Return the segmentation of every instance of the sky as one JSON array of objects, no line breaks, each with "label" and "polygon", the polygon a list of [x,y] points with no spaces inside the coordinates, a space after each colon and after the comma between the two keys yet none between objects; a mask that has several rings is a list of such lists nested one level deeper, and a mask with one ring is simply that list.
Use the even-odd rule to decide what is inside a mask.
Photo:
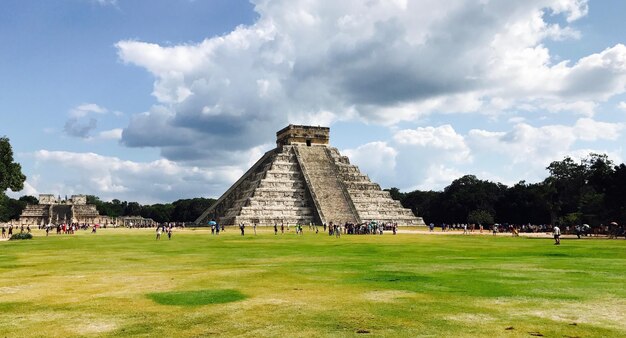
[{"label": "sky", "polygon": [[465,174],[509,185],[543,181],[548,163],[569,156],[578,160],[593,152],[606,154],[616,163],[624,163],[626,138],[626,0],[461,0],[450,2],[434,0],[356,0],[334,1],[294,0],[64,0],[4,0],[0,6],[0,135],[9,136],[15,156],[27,178],[23,191],[8,193],[12,197],[50,193],[59,195],[90,194],[105,200],[119,199],[149,204],[198,197],[218,197],[267,151],[275,147],[275,132],[291,123],[330,126],[332,144],[383,188],[396,187],[402,191],[442,189]]}]

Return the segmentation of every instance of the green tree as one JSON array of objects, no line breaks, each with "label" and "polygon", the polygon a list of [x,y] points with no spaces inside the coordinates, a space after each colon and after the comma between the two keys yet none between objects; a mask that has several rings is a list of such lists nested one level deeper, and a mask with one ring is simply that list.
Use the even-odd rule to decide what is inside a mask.
[{"label": "green tree", "polygon": [[10,221],[8,220],[18,219],[26,205],[26,202],[20,200],[12,199],[2,192],[0,192],[0,221],[5,222]]},{"label": "green tree", "polygon": [[485,210],[472,210],[469,214],[467,220],[468,223],[481,224],[485,225],[490,224],[494,224],[494,218],[492,214]]},{"label": "green tree", "polygon": [[394,187],[393,187],[389,189],[385,189],[385,191],[389,191],[390,195],[392,199],[401,201],[405,196],[405,194],[400,192],[398,188]]},{"label": "green tree", "polygon": [[27,204],[35,205],[39,204],[39,200],[36,197],[28,195],[24,195],[19,198],[19,201],[25,202]]},{"label": "green tree", "polygon": [[499,183],[495,183],[478,179],[475,175],[466,175],[452,182],[449,186],[445,188],[440,200],[440,207],[442,212],[440,220],[447,223],[453,223],[464,222],[468,219],[469,213],[473,210],[484,210],[493,215],[495,214],[496,204],[508,187]]},{"label": "green tree", "polygon": [[547,191],[545,186],[541,183],[529,184],[524,181],[521,181],[516,184],[505,191],[503,196],[497,202],[496,213],[499,222],[503,223],[524,224],[528,223],[537,224],[550,223],[550,210],[546,198]]},{"label": "green tree", "polygon": [[173,221],[184,222],[193,222],[208,208],[216,201],[215,199],[199,198],[194,198],[192,199],[184,199],[178,200],[172,203],[174,207],[171,217]]},{"label": "green tree", "polygon": [[21,165],[14,162],[12,149],[8,137],[0,137],[0,192],[3,192],[10,188],[13,191],[21,191],[26,177],[21,171]]}]

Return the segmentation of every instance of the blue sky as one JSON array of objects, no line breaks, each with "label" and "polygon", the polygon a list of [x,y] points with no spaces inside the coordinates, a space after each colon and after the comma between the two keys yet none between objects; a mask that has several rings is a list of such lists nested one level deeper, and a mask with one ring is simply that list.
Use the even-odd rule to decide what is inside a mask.
[{"label": "blue sky", "polygon": [[592,151],[606,153],[616,162],[623,163],[626,119],[626,5],[625,1],[537,0],[520,2],[464,0],[446,4],[432,0],[356,1],[293,1],[177,0],[163,1],[97,0],[29,1],[7,0],[0,9],[0,132],[10,138],[16,157],[28,178],[25,190],[10,195],[49,193],[62,195],[80,193],[150,203],[202,196],[217,197],[274,143],[275,132],[290,122],[331,126],[331,142],[382,187],[398,186],[401,190],[440,189],[465,173],[510,185],[521,180],[535,182],[544,179],[546,165],[567,155],[579,158]]}]

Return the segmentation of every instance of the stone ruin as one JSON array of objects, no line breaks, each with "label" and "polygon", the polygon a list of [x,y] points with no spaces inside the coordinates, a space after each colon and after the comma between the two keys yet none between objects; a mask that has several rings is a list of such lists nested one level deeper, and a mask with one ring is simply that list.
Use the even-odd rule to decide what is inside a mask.
[{"label": "stone ruin", "polygon": [[371,182],[368,176],[360,172],[357,166],[351,164],[346,156],[342,156],[337,149],[329,146],[330,129],[325,127],[290,125],[277,132],[277,147],[267,152],[209,208],[195,221],[197,225],[205,224],[212,219],[223,225],[233,225],[241,223],[271,226],[275,224],[290,224],[356,223],[373,221],[398,223],[398,225],[424,225],[422,218],[414,215],[411,210],[403,208],[399,201],[393,200],[388,191],[383,191],[378,184]]},{"label": "stone ruin", "polygon": [[43,225],[51,223],[55,224],[64,223],[77,223],[100,224],[109,223],[109,217],[99,215],[95,205],[87,204],[87,197],[84,195],[74,195],[69,198],[62,199],[51,194],[40,194],[38,199],[40,204],[28,204],[22,212],[19,219],[19,224],[32,226]]}]

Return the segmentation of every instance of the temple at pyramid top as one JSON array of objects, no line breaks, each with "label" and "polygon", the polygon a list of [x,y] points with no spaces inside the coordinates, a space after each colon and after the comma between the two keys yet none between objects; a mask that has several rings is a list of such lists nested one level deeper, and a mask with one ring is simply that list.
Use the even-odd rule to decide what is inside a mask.
[{"label": "temple at pyramid top", "polygon": [[297,125],[290,125],[282,129],[276,133],[277,137],[277,146],[279,147],[284,145],[299,144],[305,144],[309,146],[314,145],[329,145],[329,140],[330,128],[326,127]]},{"label": "temple at pyramid top", "polygon": [[277,132],[277,147],[267,152],[209,208],[196,220],[196,224],[205,224],[212,219],[223,225],[234,225],[242,223],[272,226],[276,224],[290,224],[357,223],[373,221],[398,223],[398,225],[415,225],[424,224],[422,219],[415,216],[411,210],[403,208],[399,201],[393,200],[388,192],[381,190],[380,186],[372,181],[335,148],[329,146],[330,127],[290,125]]}]

